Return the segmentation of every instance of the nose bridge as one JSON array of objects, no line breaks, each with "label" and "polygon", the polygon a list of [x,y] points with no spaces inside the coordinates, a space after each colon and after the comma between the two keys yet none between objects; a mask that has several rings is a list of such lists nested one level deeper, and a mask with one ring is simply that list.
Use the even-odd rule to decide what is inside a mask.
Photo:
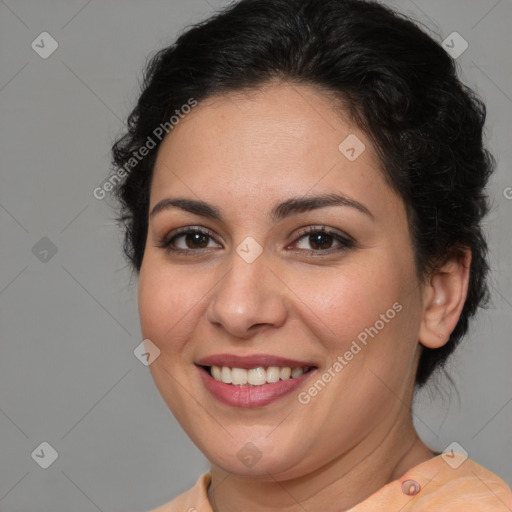
[{"label": "nose bridge", "polygon": [[211,323],[220,324],[234,335],[241,337],[246,336],[251,326],[258,324],[270,324],[276,326],[280,324],[284,318],[285,310],[282,296],[275,277],[269,267],[269,262],[262,249],[259,249],[253,241],[246,239],[232,252],[229,270],[215,289],[208,310],[208,317]]},{"label": "nose bridge", "polygon": [[[266,259],[262,252],[259,256],[255,256],[254,250],[249,246],[248,252],[245,241],[237,247],[236,252],[233,252],[230,264],[230,270],[223,281],[221,282],[218,296],[219,300],[226,301],[223,307],[236,311],[240,314],[248,315],[257,311],[259,303],[263,296],[267,294],[268,278],[264,275],[269,272]],[[247,252],[243,252],[244,248]]]}]

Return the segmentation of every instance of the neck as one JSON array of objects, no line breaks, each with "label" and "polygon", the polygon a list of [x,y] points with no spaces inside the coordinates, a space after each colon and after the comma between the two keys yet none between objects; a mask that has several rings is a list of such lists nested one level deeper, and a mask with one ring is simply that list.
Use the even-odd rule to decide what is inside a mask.
[{"label": "neck", "polygon": [[384,433],[369,436],[350,450],[324,466],[316,469],[309,474],[295,479],[279,481],[272,475],[255,479],[237,476],[213,465],[211,469],[212,478],[208,493],[213,512],[229,512],[237,510],[251,510],[251,512],[302,512],[306,510],[321,510],[325,512],[338,512],[349,509],[362,501],[385,485],[401,476],[411,468],[433,457],[434,453],[418,438],[410,417],[407,422],[398,421]]}]

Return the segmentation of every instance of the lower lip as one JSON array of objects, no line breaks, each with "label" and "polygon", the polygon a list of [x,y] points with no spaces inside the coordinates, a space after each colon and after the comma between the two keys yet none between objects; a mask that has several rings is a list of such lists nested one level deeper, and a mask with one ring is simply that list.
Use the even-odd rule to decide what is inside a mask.
[{"label": "lower lip", "polygon": [[202,367],[198,367],[202,379],[207,389],[222,403],[232,406],[245,408],[260,407],[264,406],[281,398],[291,393],[304,383],[315,371],[314,369],[298,377],[258,386],[240,385],[233,385],[224,383],[216,380],[211,376],[209,372]]}]

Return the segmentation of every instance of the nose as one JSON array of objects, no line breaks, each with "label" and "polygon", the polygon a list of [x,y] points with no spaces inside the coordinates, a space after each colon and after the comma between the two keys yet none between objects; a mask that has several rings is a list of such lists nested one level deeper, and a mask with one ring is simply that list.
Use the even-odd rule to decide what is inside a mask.
[{"label": "nose", "polygon": [[222,328],[234,338],[247,339],[269,327],[280,327],[286,320],[286,292],[287,288],[269,265],[264,253],[251,263],[246,262],[239,254],[233,251],[232,261],[229,269],[214,289],[207,310],[207,318],[209,322],[218,328]]}]

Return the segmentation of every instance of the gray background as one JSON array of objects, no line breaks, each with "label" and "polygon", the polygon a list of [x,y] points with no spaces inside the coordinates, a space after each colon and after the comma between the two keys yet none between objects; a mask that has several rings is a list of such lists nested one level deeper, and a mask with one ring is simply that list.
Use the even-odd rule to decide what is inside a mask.
[{"label": "gray background", "polygon": [[[128,1],[70,0],[64,1],[0,0],[1,111],[0,278],[0,511],[5,512],[52,511],[108,511],[141,512],[163,503],[191,486],[208,465],[176,423],[153,384],[148,368],[132,354],[141,340],[136,299],[137,287],[121,254],[121,241],[110,205],[92,195],[108,174],[110,146],[136,99],[142,69],[147,55],[172,41],[185,25],[198,21],[228,2],[210,0]],[[469,456],[512,483],[512,385],[511,372],[512,288],[510,223],[512,218],[511,127],[512,106],[511,51],[512,0],[405,0],[388,2],[426,24],[440,42],[456,30],[470,45],[458,59],[464,81],[477,90],[487,103],[489,114],[488,141],[500,164],[491,186],[495,206],[487,221],[491,249],[493,301],[491,308],[481,314],[449,369],[460,393],[453,392],[446,378],[417,395],[414,419],[421,436],[431,447],[441,450],[455,440],[469,452]],[[30,455],[45,440],[58,452],[58,459],[47,469],[42,469]],[[60,46],[44,60],[30,46],[42,31],[48,31]]]}]

